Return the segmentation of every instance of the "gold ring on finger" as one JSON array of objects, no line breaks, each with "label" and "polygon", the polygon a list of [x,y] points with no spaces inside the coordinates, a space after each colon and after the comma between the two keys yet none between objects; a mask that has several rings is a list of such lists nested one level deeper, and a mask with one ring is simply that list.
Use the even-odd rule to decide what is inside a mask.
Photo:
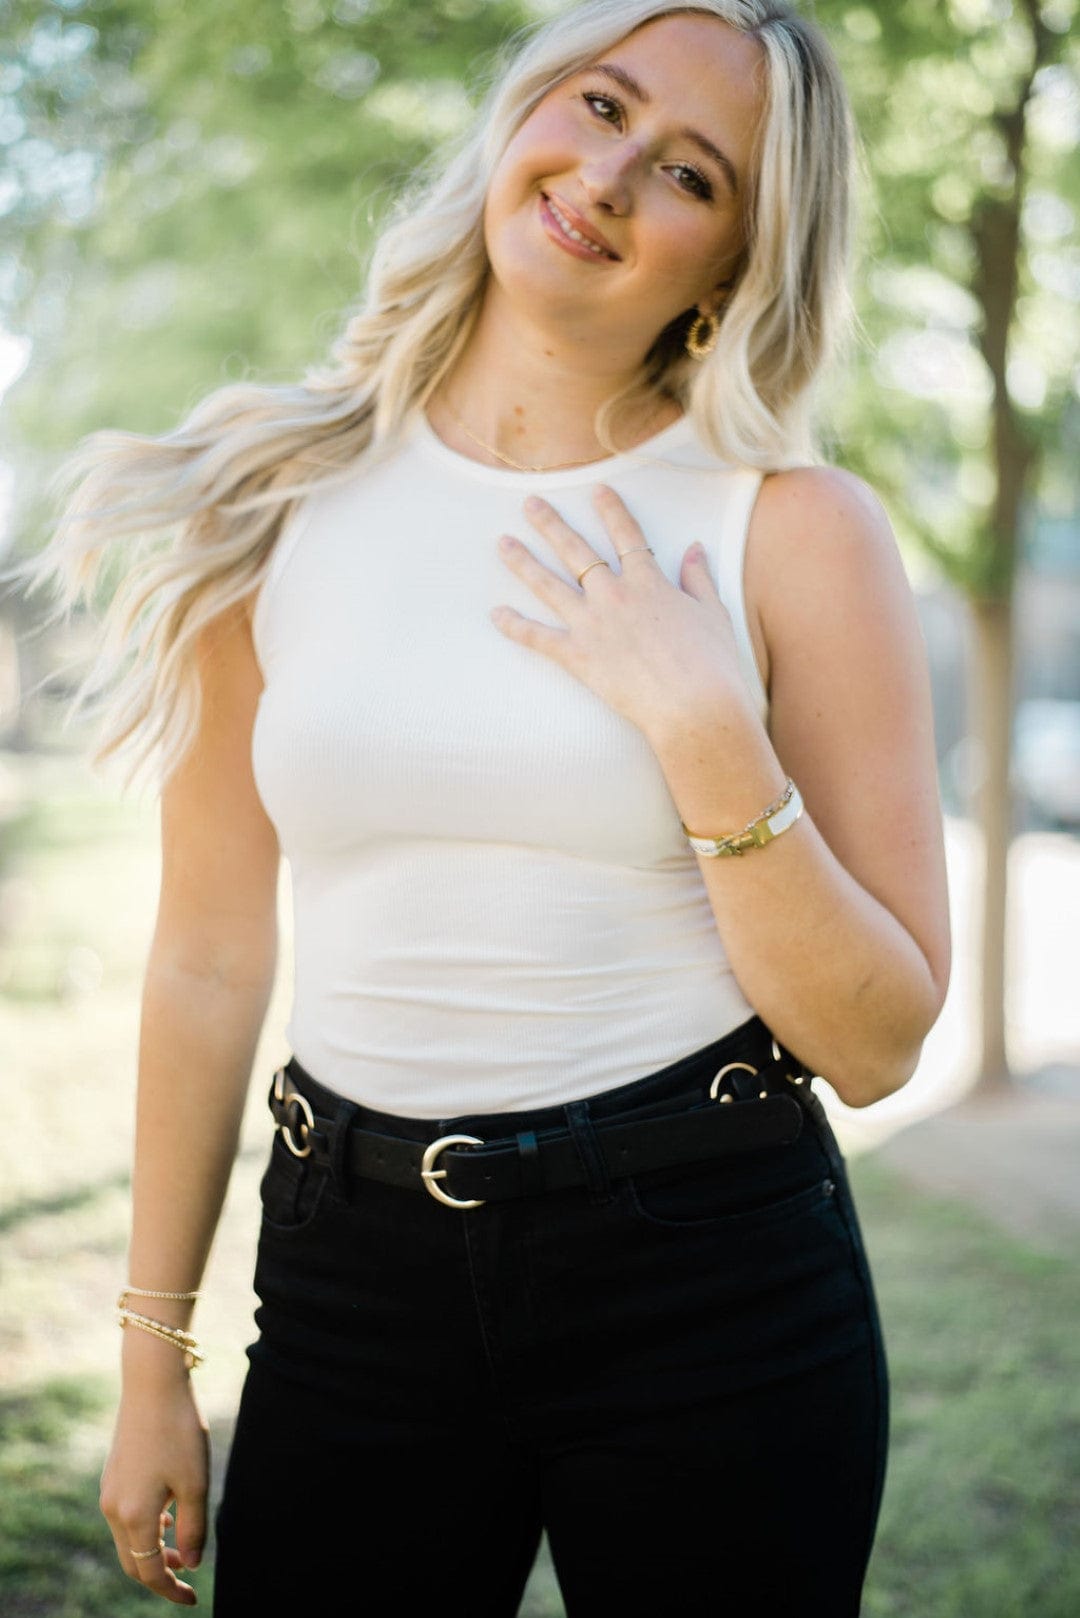
[{"label": "gold ring on finger", "polygon": [[129,1547],[129,1552],[133,1558],[140,1560],[145,1559],[159,1555],[163,1552],[165,1545],[165,1541],[162,1537],[153,1549],[144,1551],[138,1551]]},{"label": "gold ring on finger", "polygon": [[637,551],[647,551],[653,555],[652,547],[645,545],[637,547],[631,547],[621,553],[617,553],[620,559]]},{"label": "gold ring on finger", "polygon": [[577,580],[579,587],[584,577],[591,568],[598,566],[610,566],[610,564],[603,559],[599,559],[588,564],[577,576]]}]

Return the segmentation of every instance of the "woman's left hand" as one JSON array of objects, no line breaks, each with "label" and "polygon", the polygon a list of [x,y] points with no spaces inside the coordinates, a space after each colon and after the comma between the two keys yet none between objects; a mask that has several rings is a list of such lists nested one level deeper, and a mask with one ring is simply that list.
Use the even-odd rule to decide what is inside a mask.
[{"label": "woman's left hand", "polygon": [[617,571],[544,501],[535,496],[525,502],[525,513],[574,579],[591,563],[603,560],[606,565],[591,568],[578,587],[543,565],[526,545],[509,535],[500,536],[500,553],[509,567],[564,623],[564,629],[542,624],[502,604],[492,610],[491,619],[506,637],[551,657],[651,739],[696,713],[714,713],[734,703],[747,712],[749,695],[739,666],[730,615],[718,595],[702,546],[692,544],[683,555],[679,586],[670,583],[650,552],[641,529],[616,491],[601,483],[594,492],[594,502],[618,556],[631,551]]}]

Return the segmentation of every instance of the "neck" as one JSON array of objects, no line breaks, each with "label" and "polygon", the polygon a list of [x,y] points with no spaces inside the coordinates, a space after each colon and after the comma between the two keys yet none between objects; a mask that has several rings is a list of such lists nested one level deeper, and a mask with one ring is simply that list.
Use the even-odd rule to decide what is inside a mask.
[{"label": "neck", "polygon": [[[444,442],[464,455],[495,467],[508,464],[499,455],[536,468],[601,459],[610,452],[593,431],[593,418],[601,405],[627,385],[637,368],[638,357],[607,355],[554,333],[512,320],[490,288],[463,351],[428,403],[428,420]],[[618,450],[627,450],[675,420],[682,412],[675,400],[654,395],[631,414],[622,414],[616,430]],[[494,455],[481,448],[476,439],[500,453]],[[472,439],[455,417],[477,437]]]}]

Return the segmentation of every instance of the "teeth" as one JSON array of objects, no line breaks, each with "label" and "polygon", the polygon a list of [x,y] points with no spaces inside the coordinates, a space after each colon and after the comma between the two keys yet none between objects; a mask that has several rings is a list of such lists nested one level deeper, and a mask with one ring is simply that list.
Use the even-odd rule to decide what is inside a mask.
[{"label": "teeth", "polygon": [[572,225],[561,212],[552,198],[547,198],[549,210],[556,219],[564,234],[584,245],[600,256],[608,256],[606,250],[590,240]]}]

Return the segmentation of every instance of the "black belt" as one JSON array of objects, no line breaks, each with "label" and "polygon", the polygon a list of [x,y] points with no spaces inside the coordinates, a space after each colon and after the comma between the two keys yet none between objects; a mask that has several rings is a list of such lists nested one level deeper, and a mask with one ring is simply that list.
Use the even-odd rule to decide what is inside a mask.
[{"label": "black belt", "polygon": [[[591,1120],[609,1177],[613,1178],[721,1155],[792,1143],[798,1138],[812,1095],[810,1070],[773,1040],[773,1058],[760,1069],[745,1061],[726,1062],[713,1078],[708,1099],[670,1115],[629,1120]],[[351,1173],[408,1189],[426,1189],[438,1200],[454,1207],[474,1207],[488,1201],[588,1185],[589,1176],[570,1130],[522,1131],[489,1143],[464,1134],[446,1134],[425,1143],[367,1130],[356,1121],[349,1126],[340,1162]],[[275,1072],[268,1101],[286,1147],[295,1155],[325,1166],[330,1162],[333,1121],[316,1113],[287,1066]],[[449,1179],[453,1195],[444,1186]]]}]

